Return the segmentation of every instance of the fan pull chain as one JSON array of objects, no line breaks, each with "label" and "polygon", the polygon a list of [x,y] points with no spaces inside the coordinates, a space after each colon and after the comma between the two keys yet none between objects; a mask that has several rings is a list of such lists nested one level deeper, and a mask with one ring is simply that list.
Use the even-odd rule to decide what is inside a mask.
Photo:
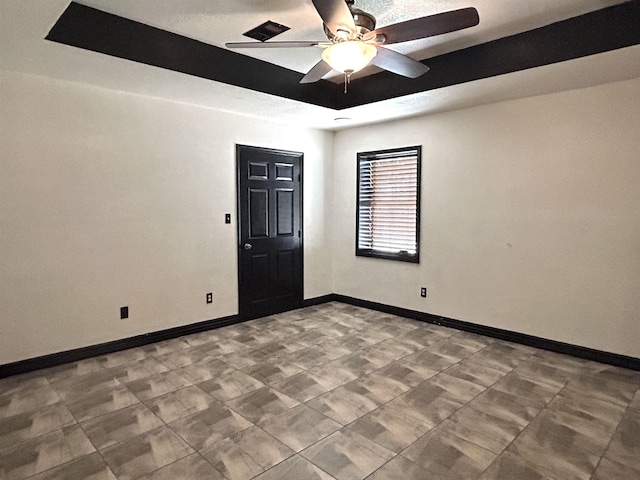
[{"label": "fan pull chain", "polygon": [[348,84],[350,84],[350,80],[351,76],[354,72],[353,70],[345,70],[344,73],[345,77],[344,88],[344,92],[346,95],[348,88]]}]

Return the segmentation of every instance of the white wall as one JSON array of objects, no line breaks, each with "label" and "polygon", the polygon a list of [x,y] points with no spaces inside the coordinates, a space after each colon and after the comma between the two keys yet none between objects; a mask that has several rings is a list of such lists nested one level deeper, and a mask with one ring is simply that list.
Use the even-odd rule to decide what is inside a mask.
[{"label": "white wall", "polygon": [[[289,127],[203,108],[31,76],[0,71],[0,364],[237,313],[236,225],[223,225],[224,212],[235,216],[235,143],[304,151],[305,299],[333,292],[640,358],[640,294],[640,134],[640,80],[503,103],[335,133]],[[422,259],[419,265],[355,257],[355,152],[423,144]],[[130,305],[130,320],[119,321],[119,306]],[[419,299],[419,286],[429,287],[429,299]],[[205,305],[204,293],[214,291],[214,305]]]},{"label": "white wall", "polygon": [[[331,265],[326,224],[330,212],[325,210],[330,186],[333,133],[299,129],[202,108],[32,76],[0,71],[0,364],[229,315],[237,313],[237,257],[235,147],[237,143],[304,152],[304,223],[305,299],[331,293]],[[119,320],[119,306],[129,305],[130,320]],[[214,305],[205,305],[205,292],[214,292]],[[232,213],[233,225],[224,225],[224,213]]]},{"label": "white wall", "polygon": [[[336,293],[640,358],[640,119],[640,79],[630,81],[338,132],[334,149],[334,289]],[[419,265],[355,257],[355,200],[356,152],[422,144],[421,261]],[[419,286],[429,287],[429,298],[419,298]]]}]

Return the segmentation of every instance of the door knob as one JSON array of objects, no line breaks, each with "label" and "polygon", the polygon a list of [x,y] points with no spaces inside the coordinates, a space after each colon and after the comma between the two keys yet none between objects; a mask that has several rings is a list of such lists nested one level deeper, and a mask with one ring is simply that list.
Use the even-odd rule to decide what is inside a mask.
[{"label": "door knob", "polygon": [[245,243],[243,247],[245,250],[249,250],[252,249],[252,245],[249,243]]}]

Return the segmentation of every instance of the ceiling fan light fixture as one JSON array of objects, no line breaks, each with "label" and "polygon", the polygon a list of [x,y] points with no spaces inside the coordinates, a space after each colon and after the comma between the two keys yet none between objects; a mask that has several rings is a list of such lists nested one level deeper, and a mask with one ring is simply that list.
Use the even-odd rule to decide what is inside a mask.
[{"label": "ceiling fan light fixture", "polygon": [[362,41],[347,41],[334,44],[324,50],[322,54],[323,60],[335,70],[342,73],[354,73],[366,67],[377,54],[377,49],[375,46]]}]

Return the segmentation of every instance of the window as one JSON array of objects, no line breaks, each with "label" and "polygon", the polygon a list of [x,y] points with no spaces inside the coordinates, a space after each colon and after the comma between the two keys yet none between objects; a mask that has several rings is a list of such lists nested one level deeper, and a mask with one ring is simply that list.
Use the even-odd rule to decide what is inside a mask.
[{"label": "window", "polygon": [[419,263],[419,222],[421,146],[373,152],[358,153],[358,179],[356,255],[389,259]]}]

